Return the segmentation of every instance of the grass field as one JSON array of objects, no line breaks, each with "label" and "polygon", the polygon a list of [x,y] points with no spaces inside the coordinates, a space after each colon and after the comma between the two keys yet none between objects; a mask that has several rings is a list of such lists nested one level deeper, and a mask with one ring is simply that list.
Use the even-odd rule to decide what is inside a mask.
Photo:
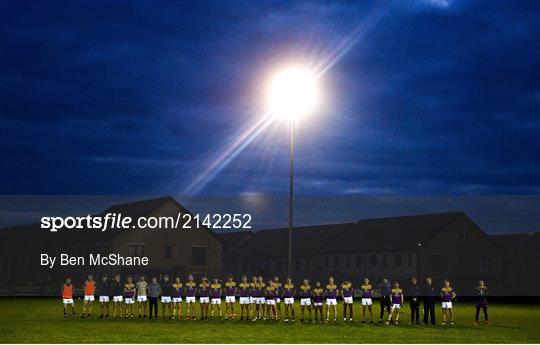
[{"label": "grass field", "polygon": [[[400,325],[364,324],[359,323],[360,309],[359,303],[355,303],[355,322],[352,324],[339,321],[335,324],[302,324],[297,320],[294,324],[281,322],[221,321],[127,320],[98,319],[94,314],[92,319],[71,318],[63,319],[61,302],[57,299],[33,298],[0,298],[0,342],[5,343],[151,343],[385,343],[393,342],[410,343],[540,343],[540,305],[528,306],[524,305],[492,304],[489,309],[491,325],[473,325],[474,308],[472,304],[456,304],[456,322],[454,326],[409,326],[408,305],[405,305]],[[437,311],[438,323],[441,319],[441,311],[439,307]],[[77,300],[77,308],[80,314],[81,301]],[[374,305],[374,311],[378,313],[379,307]]]}]

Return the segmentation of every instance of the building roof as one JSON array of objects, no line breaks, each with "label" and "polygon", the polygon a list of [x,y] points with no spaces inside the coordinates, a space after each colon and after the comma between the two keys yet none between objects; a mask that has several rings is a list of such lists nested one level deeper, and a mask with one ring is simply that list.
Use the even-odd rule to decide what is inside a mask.
[{"label": "building roof", "polygon": [[[248,239],[244,241],[225,255],[225,259],[234,259],[255,258],[259,257],[270,258],[286,257],[288,252],[288,228],[280,228],[276,229],[261,230],[256,232]],[[354,223],[345,223],[341,224],[334,224],[300,227],[293,228],[293,251],[295,256],[308,256],[312,255],[326,242],[341,231],[346,228],[354,225]]]},{"label": "building roof", "polygon": [[527,239],[520,241],[515,247],[511,248],[512,251],[523,255],[532,255],[536,256],[540,247],[540,232],[535,232]]},{"label": "building roof", "polygon": [[488,235],[491,242],[500,250],[504,253],[517,245],[522,241],[526,241],[526,240],[530,239],[530,235],[526,233],[518,233],[516,234],[506,234]]},{"label": "building roof", "polygon": [[223,245],[223,251],[226,252],[230,250],[241,243],[246,240],[254,233],[250,231],[235,231],[237,232],[232,232],[216,233],[217,237],[222,241]]},{"label": "building roof", "polygon": [[450,213],[443,213],[371,219],[360,220],[353,226],[343,229],[332,241],[328,241],[321,249],[320,253],[357,252],[379,252],[409,250],[416,250],[419,244],[428,242],[443,230],[448,228],[453,224],[464,221],[476,227],[478,227],[463,212],[452,212]]}]

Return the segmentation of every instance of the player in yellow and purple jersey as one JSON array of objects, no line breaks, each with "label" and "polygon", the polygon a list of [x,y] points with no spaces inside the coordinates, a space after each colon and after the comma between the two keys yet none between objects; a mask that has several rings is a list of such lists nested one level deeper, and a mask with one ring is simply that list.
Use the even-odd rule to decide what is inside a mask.
[{"label": "player in yellow and purple jersey", "polygon": [[134,305],[135,301],[134,300],[136,292],[136,288],[131,277],[127,277],[127,281],[124,285],[124,298],[125,307],[124,309],[125,313],[124,317],[128,319],[128,315],[130,312],[131,319],[134,319]]},{"label": "player in yellow and purple jersey", "polygon": [[360,322],[364,323],[365,321],[366,308],[368,309],[369,313],[369,317],[370,323],[373,323],[372,306],[373,302],[372,301],[373,294],[372,293],[373,286],[371,284],[369,279],[364,277],[364,281],[362,286],[361,287],[361,293],[362,317],[362,321]]},{"label": "player in yellow and purple jersey", "polygon": [[324,318],[323,313],[323,302],[324,290],[320,282],[316,282],[315,285],[314,289],[312,291],[312,299],[314,311],[314,319],[315,323],[317,320],[317,316],[319,313],[320,323],[324,323],[323,318]]},{"label": "player in yellow and purple jersey", "polygon": [[268,321],[271,320],[277,321],[277,311],[275,298],[276,298],[277,287],[272,279],[270,279],[267,284],[265,290],[266,309],[266,313],[264,319]]},{"label": "player in yellow and purple jersey", "polygon": [[238,288],[239,295],[240,309],[240,320],[243,320],[245,314],[245,318],[249,320],[250,316],[250,300],[251,286],[249,282],[247,281],[247,277],[244,275],[242,278]]},{"label": "player in yellow and purple jersey", "polygon": [[390,292],[391,306],[390,312],[386,324],[389,324],[392,320],[394,314],[395,316],[394,322],[397,326],[399,323],[400,310],[404,302],[404,298],[402,289],[400,287],[398,282],[395,282],[393,287]]},{"label": "player in yellow and purple jersey", "polygon": [[343,318],[345,323],[347,320],[347,309],[349,312],[349,321],[353,323],[353,290],[352,283],[347,279],[345,279],[342,283],[340,292],[343,299]]},{"label": "player in yellow and purple jersey", "polygon": [[[453,311],[452,300],[454,300],[456,296],[455,292],[451,286],[449,280],[445,279],[444,284],[441,290],[442,305],[443,317],[443,325],[445,325],[449,322],[452,325],[454,324],[454,318]],[[448,320],[449,317],[449,321]]]},{"label": "player in yellow and purple jersey", "polygon": [[288,278],[284,286],[283,287],[283,295],[285,306],[285,322],[289,322],[289,313],[291,316],[291,321],[294,322],[295,320],[294,302],[295,288],[294,284],[292,282],[291,278]]},{"label": "player in yellow and purple jersey", "polygon": [[185,288],[186,310],[186,315],[185,320],[189,320],[191,315],[192,320],[195,320],[195,309],[196,299],[197,285],[192,275],[188,275],[188,280],[185,284]]},{"label": "player in yellow and purple jersey", "polygon": [[263,319],[265,309],[266,301],[264,296],[264,292],[266,287],[266,285],[263,280],[262,276],[259,276],[256,283],[254,288],[252,289],[252,293],[254,297],[255,303],[255,316],[252,321],[256,321],[262,319]]},{"label": "player in yellow and purple jersey", "polygon": [[229,275],[228,278],[227,282],[225,284],[225,319],[227,320],[230,315],[234,321],[235,317],[234,310],[234,305],[236,301],[237,285],[232,275]]},{"label": "player in yellow and purple jersey", "polygon": [[254,296],[257,294],[256,287],[258,283],[257,281],[257,277],[253,275],[251,283],[250,284],[250,319],[252,319],[256,318],[258,307],[257,308],[258,301],[258,297]]},{"label": "player in yellow and purple jersey", "polygon": [[326,322],[330,322],[330,310],[332,310],[333,318],[332,322],[337,322],[337,297],[338,287],[336,283],[335,285],[334,278],[330,276],[325,292],[326,298],[327,311],[326,318]]},{"label": "player in yellow and purple jersey", "polygon": [[282,288],[282,284],[279,280],[279,276],[274,276],[273,281],[273,283],[275,287],[275,293],[276,297],[275,298],[276,306],[277,320],[280,320],[281,316],[281,304]]},{"label": "player in yellow and purple jersey", "polygon": [[217,308],[219,313],[219,317],[220,321],[222,319],[221,300],[222,293],[223,291],[222,286],[219,282],[218,278],[215,278],[210,286],[211,292],[211,307],[210,316],[212,320],[214,317],[214,309]]},{"label": "player in yellow and purple jersey", "polygon": [[[311,287],[308,280],[304,279],[303,283],[300,287],[300,293],[301,301],[300,299],[301,312],[301,316],[300,321],[302,322],[304,321],[305,309],[307,308],[309,316],[309,322],[311,322],[311,312],[312,300],[311,302],[312,294]],[[322,296],[321,298],[321,306],[322,304]]]},{"label": "player in yellow and purple jersey", "polygon": [[183,286],[179,277],[176,277],[174,283],[172,284],[173,292],[172,296],[173,310],[173,319],[178,318],[179,321],[181,319],[182,309],[182,296]]},{"label": "player in yellow and purple jersey", "polygon": [[200,320],[204,320],[208,319],[209,306],[210,300],[210,293],[211,295],[210,285],[206,277],[202,277],[201,281],[198,287],[199,302],[200,304],[201,311],[201,315]]}]

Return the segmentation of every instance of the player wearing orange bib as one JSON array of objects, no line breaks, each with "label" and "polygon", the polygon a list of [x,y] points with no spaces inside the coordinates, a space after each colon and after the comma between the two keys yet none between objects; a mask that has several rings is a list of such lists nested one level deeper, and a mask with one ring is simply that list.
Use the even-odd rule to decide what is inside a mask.
[{"label": "player wearing orange bib", "polygon": [[65,284],[63,284],[61,290],[63,302],[64,313],[64,317],[68,318],[67,310],[67,306],[70,305],[71,306],[72,316],[76,316],[74,305],[73,297],[74,291],[74,287],[69,278],[67,278]]},{"label": "player wearing orange bib", "polygon": [[92,308],[92,304],[95,298],[94,296],[96,289],[96,285],[92,275],[89,275],[87,280],[85,281],[84,286],[84,293],[83,312],[81,317],[84,318],[86,313],[88,313],[88,317],[91,317]]}]

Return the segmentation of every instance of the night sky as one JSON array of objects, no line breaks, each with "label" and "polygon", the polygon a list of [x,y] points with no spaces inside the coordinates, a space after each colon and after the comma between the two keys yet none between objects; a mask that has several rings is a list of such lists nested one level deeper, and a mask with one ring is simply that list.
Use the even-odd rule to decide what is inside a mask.
[{"label": "night sky", "polygon": [[264,130],[229,162],[195,189],[187,188],[244,130],[260,119],[269,74],[287,63],[326,64],[328,68],[319,81],[323,101],[315,113],[297,123],[296,189],[299,194],[460,194],[473,195],[540,194],[540,1],[417,1],[413,2],[194,2],[146,1],[90,2],[0,1],[0,150],[0,194],[250,194],[285,194],[288,190],[288,131],[286,123],[276,123]]}]

